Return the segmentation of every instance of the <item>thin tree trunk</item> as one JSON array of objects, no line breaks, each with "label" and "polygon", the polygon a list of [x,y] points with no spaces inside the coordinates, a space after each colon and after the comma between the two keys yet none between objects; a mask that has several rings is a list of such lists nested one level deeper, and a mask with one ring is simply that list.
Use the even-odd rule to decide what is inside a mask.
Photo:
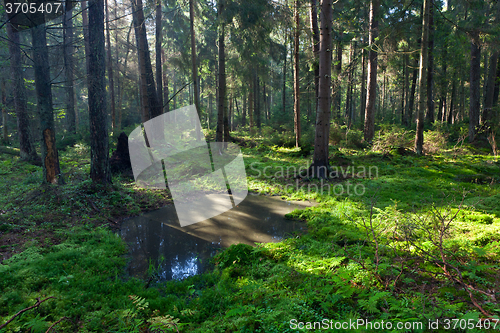
[{"label": "thin tree trunk", "polygon": [[108,79],[109,83],[111,102],[110,109],[111,107],[111,122],[112,130],[115,130],[116,126],[115,98],[114,80],[113,67],[110,36],[109,19],[109,11],[108,0],[105,1],[106,13],[106,29],[107,51]]},{"label": "thin tree trunk", "polygon": [[256,71],[255,73],[254,71],[255,82],[255,86],[254,101],[255,105],[254,108],[255,124],[260,133],[261,123],[261,115],[260,94],[260,85],[259,78]]},{"label": "thin tree trunk", "polygon": [[428,55],[428,59],[427,82],[427,112],[425,118],[430,123],[434,123],[434,111],[435,107],[433,91],[434,89],[434,81],[433,77],[434,67],[434,59],[433,55],[434,49],[434,14],[434,9],[432,5],[429,11],[429,28]]},{"label": "thin tree trunk", "polygon": [[10,57],[10,72],[14,103],[15,113],[16,111],[18,136],[20,145],[20,157],[24,160],[39,160],[34,146],[31,139],[30,125],[27,106],[26,88],[24,84],[24,76],[23,72],[19,33],[15,31],[13,26],[9,23],[7,25],[7,33],[9,40],[8,44]]},{"label": "thin tree trunk", "polygon": [[314,78],[315,90],[315,103],[314,109],[317,105],[319,82],[319,64],[318,60],[319,44],[319,32],[317,16],[318,16],[317,11],[317,0],[310,0],[310,20],[312,40],[312,46],[314,58],[313,67]]},{"label": "thin tree trunk", "polygon": [[107,119],[107,112],[105,76],[105,47],[104,24],[104,0],[89,0],[89,42],[91,51],[88,76],[89,84],[89,112],[91,151],[91,163],[90,176],[94,184],[107,184],[111,183],[111,176],[109,164],[109,149]]},{"label": "thin tree trunk", "polygon": [[1,84],[1,88],[2,108],[2,122],[3,128],[2,135],[3,141],[6,145],[8,142],[8,136],[7,115],[7,111],[6,94],[5,79],[2,79]]},{"label": "thin tree trunk", "polygon": [[224,10],[224,2],[219,0],[218,7],[219,5],[218,11],[220,23],[219,30],[219,38],[218,59],[219,63],[218,72],[219,77],[218,80],[218,117],[216,133],[216,142],[223,142],[224,118],[225,111],[226,105],[226,86],[225,63],[225,33],[224,24],[222,21],[222,14]]},{"label": "thin tree trunk", "polygon": [[475,138],[477,128],[479,125],[480,96],[480,72],[481,54],[481,50],[478,39],[479,39],[477,35],[473,40],[471,44],[471,57],[470,80],[470,98],[469,121],[469,142],[473,142]]},{"label": "thin tree trunk", "polygon": [[[332,83],[333,88],[332,88],[334,116],[339,120],[341,119],[341,82],[342,62],[343,46],[341,41],[338,41],[336,50],[335,71],[335,80],[333,84]],[[342,37],[342,33],[341,34]]]},{"label": "thin tree trunk", "polygon": [[287,60],[287,52],[288,54],[287,45],[287,31],[285,31],[285,51],[284,55],[283,74],[283,79],[282,98],[282,111],[284,115],[286,112],[286,80]]},{"label": "thin tree trunk", "polygon": [[74,49],[73,44],[73,26],[72,17],[73,13],[72,8],[72,4],[70,0],[66,0],[65,5],[65,12],[63,22],[63,43],[65,78],[66,82],[65,86],[66,98],[66,112],[67,128],[69,133],[76,133],[75,108],[75,98],[73,72],[74,71],[73,58]]},{"label": "thin tree trunk", "polygon": [[331,92],[331,75],[332,55],[331,51],[332,37],[332,26],[333,8],[332,0],[323,0],[321,6],[320,46],[319,55],[319,86],[318,105],[315,130],[315,138],[313,160],[311,168],[315,177],[324,178],[328,178],[328,165],[329,143]]},{"label": "thin tree trunk", "polygon": [[425,79],[427,67],[428,51],[428,34],[429,18],[430,0],[424,0],[422,12],[423,13],[422,26],[421,53],[420,51],[419,81],[419,96],[417,124],[417,127],[415,139],[415,152],[419,155],[423,155],[423,145],[424,141],[423,132],[425,108],[426,101],[425,98]]},{"label": "thin tree trunk", "polygon": [[164,78],[162,65],[163,63],[162,58],[164,53],[162,49],[162,9],[161,0],[157,0],[156,6],[155,29],[155,49],[156,81],[156,87],[158,99],[158,103],[161,109],[162,115],[164,111],[163,104],[164,106],[164,99],[163,90],[164,86],[163,84]]},{"label": "thin tree trunk", "polygon": [[491,124],[490,123],[492,119],[493,112],[492,108],[493,108],[494,97],[495,85],[495,80],[497,72],[497,65],[499,53],[498,51],[494,51],[490,58],[490,64],[487,82],[486,86],[486,90],[482,120],[483,125],[487,128],[489,128]]},{"label": "thin tree trunk", "polygon": [[[191,54],[192,72],[193,86],[194,102],[199,118],[201,114],[199,95],[199,89],[197,69],[196,58],[196,43],[194,27],[194,0],[189,0],[190,16],[190,25],[191,47]],[[196,122],[197,129],[196,127],[197,140],[201,140],[201,130],[199,127],[199,122]]]},{"label": "thin tree trunk", "polygon": [[158,102],[156,87],[153,74],[149,50],[146,33],[146,29],[143,9],[142,0],[131,0],[132,5],[133,17],[136,38],[141,90],[142,102],[142,118],[143,122],[153,118],[161,114],[161,108]]},{"label": "thin tree trunk", "polygon": [[300,138],[301,134],[300,121],[300,92],[299,79],[300,81],[299,72],[299,38],[300,34],[299,5],[299,0],[295,0],[294,17],[295,24],[294,49],[294,126],[295,138],[296,142],[295,144],[297,148],[300,146]]},{"label": "thin tree trunk", "polygon": [[46,40],[46,24],[41,24],[31,28],[32,40],[33,59],[35,75],[35,87],[37,99],[37,110],[39,114],[40,124],[40,128],[42,133],[41,148],[41,154],[44,178],[44,182],[55,184],[62,184],[63,180],[59,165],[58,152],[56,147],[54,121],[51,86],[50,81],[50,72],[48,50]]},{"label": "thin tree trunk", "polygon": [[364,122],[365,111],[366,105],[366,85],[365,87],[366,81],[366,51],[363,47],[362,52],[362,71],[361,80],[360,101],[360,116],[361,122],[365,123]]},{"label": "thin tree trunk", "polygon": [[[86,0],[82,0],[81,4],[82,8],[82,15],[83,33],[85,50],[86,66],[87,71],[86,72],[88,73],[89,60],[90,52],[89,38],[88,37],[89,32],[88,15],[88,4]],[[87,85],[88,87],[88,83],[87,81]]]},{"label": "thin tree trunk", "polygon": [[377,20],[380,4],[380,0],[371,0],[370,5],[370,10],[369,19],[370,23],[369,36],[369,43],[370,47],[368,63],[367,93],[365,111],[364,134],[364,140],[367,142],[371,142],[374,135],[374,124],[377,78],[377,53],[374,48],[374,44],[378,34],[378,20]]},{"label": "thin tree trunk", "polygon": [[[162,107],[164,102],[165,104],[164,112],[166,113],[170,111],[169,104],[169,88],[167,72],[162,68],[162,72],[163,90],[163,96]],[[161,50],[162,64],[162,65],[167,63],[166,62],[165,53],[163,49]]]},{"label": "thin tree trunk", "polygon": [[247,96],[243,96],[243,104],[242,121],[242,125],[243,127],[246,126],[246,122],[247,106],[247,98],[244,98]]},{"label": "thin tree trunk", "polygon": [[412,77],[412,82],[409,99],[408,116],[408,126],[410,126],[413,122],[413,114],[415,102],[415,96],[417,83],[418,71],[417,65],[418,67],[418,62],[415,61],[416,63],[413,70]]},{"label": "thin tree trunk", "polygon": [[450,102],[450,106],[447,121],[450,125],[453,121],[455,112],[454,113],[456,94],[456,70],[455,70],[453,75],[452,82],[452,88]]},{"label": "thin tree trunk", "polygon": [[255,107],[254,98],[254,90],[253,77],[249,80],[250,86],[248,100],[248,105],[249,125],[249,129],[250,135],[253,135],[254,125],[254,105]]}]

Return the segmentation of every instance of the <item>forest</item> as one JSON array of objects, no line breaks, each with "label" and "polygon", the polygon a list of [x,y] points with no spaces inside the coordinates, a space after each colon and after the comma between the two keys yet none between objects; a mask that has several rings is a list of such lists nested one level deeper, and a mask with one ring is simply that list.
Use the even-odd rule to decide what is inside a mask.
[{"label": "forest", "polygon": [[[500,0],[4,0],[0,7],[0,110],[0,332],[374,332],[484,332],[500,330],[500,163],[496,135],[500,135]],[[182,180],[205,192],[229,196],[232,206],[203,222],[184,227],[174,188]],[[138,133],[144,137],[144,149],[153,161],[157,142],[175,148],[207,143],[211,153],[185,160],[158,159],[160,180],[167,185],[153,187],[154,176],[138,177],[130,139]],[[168,121],[180,128],[174,113],[192,106],[198,118],[174,140],[166,125],[161,137],[150,136],[149,127]],[[219,159],[237,155],[243,162],[245,199],[239,202],[229,169],[216,166]],[[218,170],[227,183],[217,188],[203,177]],[[191,197],[193,215],[200,203]]]}]

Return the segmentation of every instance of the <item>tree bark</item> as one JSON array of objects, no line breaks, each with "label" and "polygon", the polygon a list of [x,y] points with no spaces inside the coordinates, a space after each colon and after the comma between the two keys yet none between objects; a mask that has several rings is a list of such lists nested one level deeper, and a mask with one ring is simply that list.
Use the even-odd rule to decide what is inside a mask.
[{"label": "tree bark", "polygon": [[164,89],[163,80],[164,82],[163,67],[162,68],[163,63],[164,53],[162,49],[162,9],[161,0],[156,0],[156,10],[155,31],[156,29],[155,38],[155,45],[156,83],[157,87],[156,87],[158,99],[158,103],[160,107],[162,115],[164,111],[163,107],[164,103],[163,87]]},{"label": "tree bark", "polygon": [[44,178],[43,182],[54,184],[62,184],[63,180],[59,165],[58,152],[56,147],[54,121],[51,86],[50,81],[50,71],[48,54],[48,50],[46,42],[46,24],[41,24],[31,28],[33,57],[35,76],[35,87],[37,99],[37,110],[39,114],[40,122],[40,128],[42,133],[41,148],[41,154]]},{"label": "tree bark", "polygon": [[66,0],[65,5],[65,12],[63,22],[63,44],[65,77],[66,85],[65,83],[66,101],[66,112],[67,128],[69,133],[76,133],[75,106],[74,78],[73,71],[74,73],[73,55],[74,51],[73,42],[73,26],[72,17],[73,13],[72,8],[72,3],[70,0]]},{"label": "tree bark", "polygon": [[295,146],[298,148],[300,145],[301,128],[300,127],[300,92],[299,79],[300,81],[299,72],[299,38],[300,34],[299,5],[299,0],[295,0],[294,17],[295,26],[294,47],[294,122],[295,142],[296,140]]},{"label": "tree bark", "polygon": [[422,12],[423,13],[422,26],[421,51],[420,54],[419,79],[419,96],[417,124],[417,127],[415,139],[415,152],[419,155],[423,155],[423,144],[424,140],[423,133],[424,122],[425,106],[425,79],[427,67],[428,53],[428,34],[429,20],[430,0],[424,0]]},{"label": "tree bark", "polygon": [[429,24],[428,58],[427,83],[427,107],[426,120],[430,123],[434,122],[434,118],[435,113],[434,111],[435,107],[433,91],[434,89],[434,80],[433,76],[434,72],[434,59],[433,55],[434,49],[434,9],[432,5],[429,11]]},{"label": "tree bark", "polygon": [[163,94],[163,96],[162,107],[165,102],[165,106],[164,111],[165,113],[170,111],[169,104],[169,90],[168,77],[166,71],[167,70],[163,70],[163,65],[167,63],[166,62],[165,53],[163,49],[161,50],[162,64]]},{"label": "tree bark", "polygon": [[362,53],[362,69],[361,80],[360,101],[360,118],[363,123],[364,123],[365,110],[366,106],[366,85],[365,87],[366,81],[366,51],[363,46]]},{"label": "tree bark", "polygon": [[310,5],[310,20],[312,39],[312,46],[314,58],[313,67],[314,76],[315,92],[315,109],[317,106],[318,97],[319,81],[319,64],[318,60],[319,44],[319,32],[317,16],[318,16],[317,11],[317,0],[311,0]]},{"label": "tree bark", "polygon": [[7,111],[6,94],[5,79],[2,79],[1,85],[1,89],[2,109],[2,123],[3,127],[2,134],[3,141],[6,145],[8,142],[8,136],[7,115]]},{"label": "tree bark", "polygon": [[475,39],[474,37],[471,44],[471,57],[470,80],[470,97],[469,120],[469,142],[473,142],[475,138],[476,132],[479,125],[480,96],[480,73],[481,53],[481,49],[479,43],[478,36],[477,34]]},{"label": "tree bark", "polygon": [[223,142],[224,118],[225,111],[226,105],[226,84],[225,61],[225,30],[224,23],[222,18],[222,14],[225,8],[223,1],[219,1],[218,6],[219,21],[219,37],[218,60],[219,64],[218,71],[219,78],[218,79],[218,117],[216,133],[216,142]]},{"label": "tree bark", "polygon": [[327,178],[329,164],[328,160],[329,148],[330,113],[331,97],[331,76],[332,54],[331,50],[332,44],[332,24],[333,8],[332,0],[323,0],[321,6],[321,16],[319,62],[319,86],[318,105],[315,130],[315,142],[313,158],[313,163],[310,168],[313,172],[314,176],[320,178]]},{"label": "tree bark", "polygon": [[89,41],[91,52],[89,56],[89,70],[88,74],[89,88],[89,114],[90,130],[91,152],[91,163],[90,176],[94,184],[107,184],[111,183],[111,175],[109,163],[109,149],[107,119],[107,112],[105,74],[106,73],[105,58],[104,14],[104,0],[89,0]]},{"label": "tree bark", "polygon": [[140,77],[140,81],[142,101],[142,121],[144,122],[157,116],[161,115],[162,111],[158,101],[152,68],[150,54],[147,40],[145,23],[142,0],[131,0],[132,5],[133,17],[136,38],[138,59]]},{"label": "tree bark", "polygon": [[286,112],[286,80],[287,60],[287,53],[288,55],[287,46],[287,31],[285,31],[285,51],[284,55],[283,74],[283,79],[282,98],[282,111],[284,115]]},{"label": "tree bark", "polygon": [[[194,26],[194,0],[189,0],[190,16],[190,24],[191,46],[191,55],[192,71],[193,87],[194,101],[198,116],[200,118],[201,113],[199,95],[199,87],[197,70],[196,57],[196,44]],[[196,126],[197,140],[201,140],[201,129],[198,128],[199,124],[197,121]]]},{"label": "tree bark", "polygon": [[110,91],[111,103],[110,108],[111,106],[111,120],[112,124],[111,124],[113,131],[116,127],[116,123],[115,100],[114,78],[113,69],[112,57],[110,37],[109,18],[109,11],[108,0],[105,1],[106,13],[106,28],[107,50],[107,56],[108,78]]},{"label": "tree bark", "polygon": [[369,35],[369,43],[370,47],[368,63],[367,93],[365,111],[364,134],[364,140],[367,142],[371,142],[374,135],[374,127],[375,105],[376,98],[377,76],[377,53],[373,46],[378,35],[378,15],[380,4],[380,0],[371,0],[370,5],[370,9],[369,20],[370,24]]},{"label": "tree bark", "polygon": [[493,113],[494,92],[495,88],[495,81],[497,70],[499,51],[494,51],[490,58],[490,64],[487,82],[486,87],[486,91],[484,105],[484,109],[482,118],[482,122],[485,127],[488,128],[490,127]]},{"label": "tree bark", "polygon": [[24,75],[23,73],[19,33],[15,31],[13,26],[9,23],[7,25],[7,33],[9,40],[8,44],[10,57],[10,74],[12,83],[13,91],[14,106],[17,118],[17,127],[20,146],[20,155],[21,159],[30,161],[39,160],[34,146],[31,139],[29,119],[27,105],[26,88],[24,84]]}]

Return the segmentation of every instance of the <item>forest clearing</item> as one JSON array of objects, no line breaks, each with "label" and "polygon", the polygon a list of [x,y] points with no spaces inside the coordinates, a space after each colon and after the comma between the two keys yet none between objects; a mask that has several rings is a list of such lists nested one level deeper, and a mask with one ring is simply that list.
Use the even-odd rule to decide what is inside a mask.
[{"label": "forest clearing", "polygon": [[[332,0],[180,1],[107,0],[14,2],[7,0],[0,6],[0,64],[1,121],[0,174],[0,332],[390,332],[483,332],[500,330],[500,163],[498,156],[500,69],[500,2],[475,0],[363,1]],[[202,205],[200,194],[228,197],[230,206]],[[179,191],[185,191],[187,212],[199,217],[188,220],[179,207]],[[191,110],[194,117],[185,122],[178,110]],[[208,180],[206,174],[215,174],[223,185]]]}]

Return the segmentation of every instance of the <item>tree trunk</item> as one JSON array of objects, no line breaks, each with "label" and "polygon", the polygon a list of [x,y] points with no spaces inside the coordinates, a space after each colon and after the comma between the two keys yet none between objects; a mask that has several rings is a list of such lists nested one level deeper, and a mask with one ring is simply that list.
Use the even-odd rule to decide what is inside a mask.
[{"label": "tree trunk", "polygon": [[[190,25],[191,47],[191,54],[192,74],[193,86],[194,102],[199,118],[200,118],[201,113],[199,95],[199,89],[197,69],[196,58],[196,44],[194,26],[194,0],[189,0],[190,16]],[[201,130],[199,127],[199,122],[196,122],[196,127],[197,140],[201,140]]]},{"label": "tree trunk", "polygon": [[452,80],[452,89],[451,94],[449,111],[447,121],[450,124],[452,124],[454,117],[455,111],[454,113],[456,94],[456,71],[455,69],[454,74]]},{"label": "tree trunk", "polygon": [[[341,84],[342,60],[343,46],[340,40],[337,43],[336,53],[335,68],[335,80],[333,84],[332,94],[333,96],[333,101],[334,105],[333,107],[334,113],[334,117],[339,120],[341,119]],[[342,32],[340,35],[342,36]]]},{"label": "tree trunk", "polygon": [[15,31],[13,26],[9,23],[7,25],[7,33],[9,40],[8,44],[10,57],[10,70],[12,90],[13,92],[14,106],[17,118],[17,127],[20,146],[20,157],[24,160],[39,160],[34,146],[31,140],[29,119],[27,105],[26,89],[24,83],[24,75],[23,73],[19,33]]},{"label": "tree trunk", "polygon": [[50,71],[48,54],[48,50],[46,42],[46,27],[44,23],[31,28],[32,40],[33,59],[35,75],[35,87],[37,99],[37,109],[39,114],[40,124],[40,128],[42,133],[41,148],[41,154],[44,178],[44,182],[55,184],[62,184],[63,180],[59,164],[57,146],[56,148],[53,108],[52,99]]},{"label": "tree trunk", "polygon": [[[90,50],[88,34],[89,34],[88,13],[88,4],[86,0],[82,0],[81,4],[82,8],[82,15],[83,33],[85,49],[86,66],[87,74],[88,72],[89,60]],[[87,81],[87,87],[88,85],[88,79]]]},{"label": "tree trunk", "polygon": [[418,62],[415,61],[416,64],[415,64],[412,75],[412,83],[410,91],[409,101],[408,112],[408,127],[409,125],[410,127],[413,122],[413,115],[415,100],[415,96],[417,83],[418,71],[418,67],[417,69]]},{"label": "tree trunk", "polygon": [[294,48],[294,124],[295,138],[296,142],[295,144],[297,148],[300,146],[300,138],[301,134],[300,121],[300,92],[299,79],[300,81],[299,72],[299,38],[300,34],[299,5],[299,0],[295,1],[294,17],[295,25]]},{"label": "tree trunk", "polygon": [[257,74],[257,71],[254,72],[255,81],[254,104],[255,102],[254,108],[255,124],[260,133],[261,123],[261,115],[260,94],[260,85],[259,78]]},{"label": "tree trunk", "polygon": [[331,97],[330,91],[331,81],[331,75],[332,55],[331,51],[332,41],[332,24],[333,8],[332,0],[323,0],[321,6],[321,17],[319,61],[319,86],[318,105],[315,130],[315,142],[313,159],[313,163],[310,168],[313,172],[314,176],[320,178],[328,178],[328,162],[329,146],[330,113]]},{"label": "tree trunk", "polygon": [[7,115],[6,91],[5,84],[5,79],[2,79],[1,86],[2,109],[2,123],[3,127],[2,136],[4,144],[7,144],[9,140],[8,139]]},{"label": "tree trunk", "polygon": [[[162,67],[162,71],[163,91],[163,95],[162,108],[164,102],[165,106],[164,111],[165,113],[170,111],[169,104],[169,90],[168,77],[166,72]],[[162,62],[162,66],[163,66],[166,62],[165,53],[163,49],[161,51]]]},{"label": "tree trunk", "polygon": [[497,72],[497,66],[499,51],[494,51],[490,58],[490,64],[487,82],[486,86],[486,90],[482,120],[483,125],[487,128],[489,128],[491,124],[490,123],[492,119],[493,112],[492,108],[493,108],[494,97],[495,85],[495,80]]},{"label": "tree trunk", "polygon": [[368,63],[367,93],[365,111],[364,134],[364,140],[367,142],[371,142],[374,135],[374,127],[375,105],[376,98],[377,76],[377,53],[374,48],[374,44],[378,34],[378,15],[380,4],[380,0],[371,0],[370,5],[370,11],[369,20],[370,24],[369,35],[369,43],[370,47]]},{"label": "tree trunk", "polygon": [[478,39],[479,39],[477,35],[475,39],[474,37],[471,44],[471,57],[470,80],[470,98],[469,121],[469,142],[473,142],[475,138],[477,128],[479,125],[480,96],[480,70],[481,54],[481,50]]},{"label": "tree trunk", "polygon": [[362,51],[362,69],[361,80],[360,101],[360,116],[361,122],[365,123],[364,122],[365,111],[366,103],[366,85],[365,87],[366,81],[366,51],[363,46]]},{"label": "tree trunk", "polygon": [[421,51],[420,54],[419,79],[419,99],[418,108],[417,127],[415,139],[415,152],[419,155],[423,155],[423,144],[424,140],[423,133],[424,122],[425,106],[426,102],[425,97],[425,80],[427,67],[428,51],[428,34],[429,18],[430,0],[424,0],[422,12],[423,13],[422,26]]},{"label": "tree trunk", "polygon": [[115,101],[115,96],[114,81],[113,68],[110,37],[109,18],[109,11],[108,0],[105,1],[106,19],[106,28],[107,50],[107,56],[108,78],[110,91],[111,103],[110,107],[111,109],[111,122],[112,130],[116,129],[116,124]]},{"label": "tree trunk", "polygon": [[155,49],[156,81],[156,87],[158,99],[158,103],[160,107],[162,115],[164,112],[164,97],[163,93],[164,83],[163,84],[164,78],[162,65],[163,63],[164,53],[162,49],[162,9],[161,0],[157,0],[156,6],[155,35]]},{"label": "tree trunk", "polygon": [[350,45],[349,60],[348,76],[347,85],[346,97],[345,110],[345,114],[348,120],[348,125],[349,129],[353,120],[352,106],[353,82],[353,75],[355,71],[355,41],[352,41]]},{"label": "tree trunk", "polygon": [[243,104],[242,117],[241,124],[242,122],[242,127],[246,126],[246,122],[247,106],[247,99],[245,95],[243,95]]},{"label": "tree trunk", "polygon": [[254,108],[255,104],[254,99],[254,88],[253,79],[252,77],[249,81],[250,85],[249,90],[248,101],[248,105],[249,125],[249,129],[250,135],[253,135],[254,123]]},{"label": "tree trunk", "polygon": [[219,37],[218,60],[219,64],[218,73],[219,77],[218,82],[218,113],[216,135],[216,142],[223,142],[224,118],[225,111],[226,105],[226,85],[225,62],[225,35],[224,22],[222,22],[222,14],[224,10],[224,3],[220,0],[218,4],[219,5],[218,12],[220,14],[219,18],[220,22],[219,30]]},{"label": "tree trunk", "polygon": [[311,0],[310,5],[310,19],[312,39],[312,46],[314,58],[313,67],[314,76],[315,92],[315,109],[317,105],[318,96],[319,80],[319,64],[318,60],[319,44],[319,31],[317,17],[317,0]]},{"label": "tree trunk", "polygon": [[145,23],[142,0],[131,0],[132,5],[133,17],[136,38],[141,90],[142,106],[142,121],[144,122],[157,116],[161,115],[161,108],[158,102],[157,94],[154,79],[151,62],[149,49],[147,40]]},{"label": "tree trunk", "polygon": [[433,70],[434,72],[434,59],[433,55],[434,49],[434,23],[433,14],[434,10],[432,4],[429,10],[429,28],[428,55],[428,59],[427,82],[427,112],[425,118],[430,123],[434,123],[434,111],[435,107],[433,91],[434,87]]},{"label": "tree trunk", "polygon": [[91,152],[91,163],[90,176],[94,184],[107,184],[111,183],[111,174],[109,164],[109,149],[107,119],[107,112],[105,74],[106,70],[105,65],[105,47],[104,24],[104,0],[89,0],[89,41],[91,52],[89,59],[90,62],[88,75],[89,87],[89,114],[90,130]]},{"label": "tree trunk", "polygon": [[66,0],[65,5],[65,12],[63,22],[63,44],[65,77],[66,85],[65,83],[66,101],[66,112],[67,128],[69,133],[76,133],[75,108],[74,76],[73,73],[74,69],[73,60],[74,47],[73,46],[73,26],[72,17],[73,13],[72,8],[73,4],[70,0]]},{"label": "tree trunk", "polygon": [[283,74],[283,79],[282,98],[282,111],[284,115],[286,112],[286,80],[287,60],[287,52],[288,54],[287,47],[287,33],[285,30],[285,51],[284,55]]}]

